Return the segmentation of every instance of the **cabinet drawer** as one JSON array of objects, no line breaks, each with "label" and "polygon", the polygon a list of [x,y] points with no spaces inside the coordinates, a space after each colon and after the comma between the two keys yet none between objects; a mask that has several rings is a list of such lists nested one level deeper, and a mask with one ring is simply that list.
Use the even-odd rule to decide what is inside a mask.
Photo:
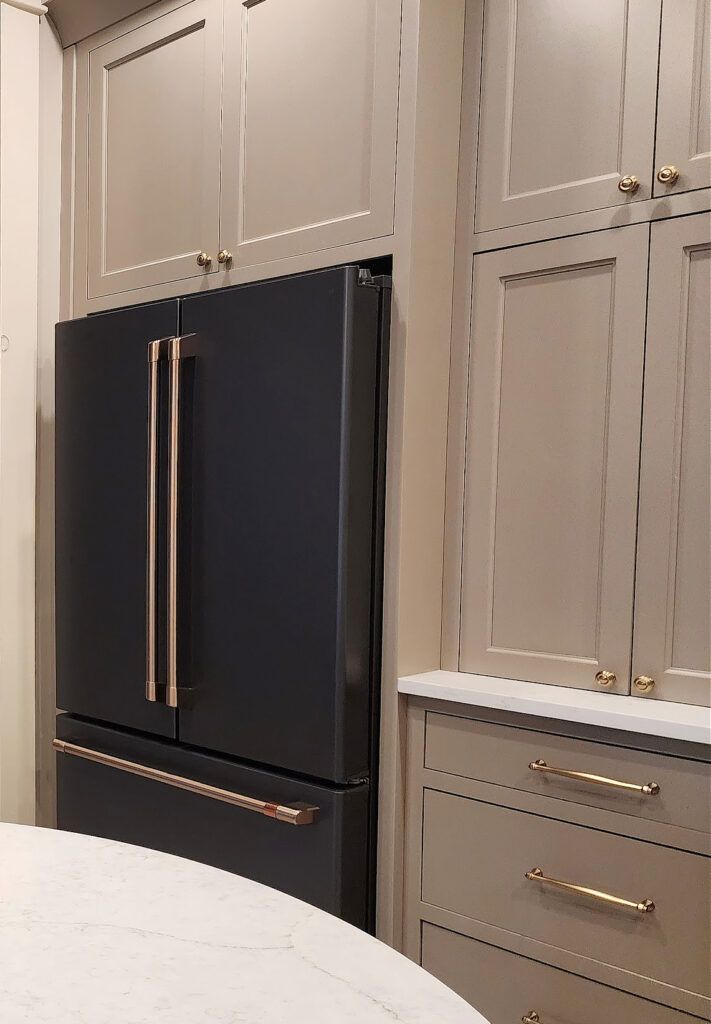
[{"label": "cabinet drawer", "polygon": [[695,1019],[676,1011],[539,963],[441,928],[424,923],[422,937],[422,965],[479,1010],[491,1024],[516,1024],[533,1010],[542,1024],[692,1024]]},{"label": "cabinet drawer", "polygon": [[[427,717],[425,764],[427,768],[490,783],[704,832],[711,833],[711,765],[693,761],[445,715],[429,713]],[[641,787],[656,784],[660,790],[655,794],[532,770],[528,765],[543,760],[547,766],[596,776]]]},{"label": "cabinet drawer", "polygon": [[[425,790],[422,895],[426,903],[694,993],[709,995],[711,859],[434,790]],[[650,913],[614,904],[525,875],[538,868],[544,876],[637,903],[652,900],[656,906]]]}]

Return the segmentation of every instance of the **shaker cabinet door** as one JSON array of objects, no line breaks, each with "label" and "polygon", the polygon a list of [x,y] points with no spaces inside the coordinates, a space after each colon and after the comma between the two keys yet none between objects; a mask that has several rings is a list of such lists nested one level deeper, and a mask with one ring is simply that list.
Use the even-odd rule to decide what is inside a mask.
[{"label": "shaker cabinet door", "polygon": [[711,378],[709,311],[711,307],[711,214],[701,214],[652,225],[649,302],[641,472],[633,675],[655,680],[654,686],[645,688],[645,679],[631,691],[638,695],[705,706],[711,702],[711,421],[709,382]]},{"label": "shaker cabinet door", "polygon": [[226,8],[221,245],[232,253],[235,265],[249,265],[390,234],[393,229],[395,162],[400,36],[400,0],[230,0]]},{"label": "shaker cabinet door", "polygon": [[661,195],[711,186],[711,0],[664,0],[660,57],[654,194]]},{"label": "shaker cabinet door", "polygon": [[[660,0],[597,0],[593,3],[572,3],[568,0],[486,0],[485,14],[476,214],[477,232],[623,204],[650,197],[659,34]],[[640,181],[636,191],[619,191],[623,176],[634,176]]]},{"label": "shaker cabinet door", "polygon": [[194,0],[146,22],[146,16],[111,29],[83,45],[78,56],[77,131],[77,306],[91,299],[208,273],[211,267],[199,267],[197,257],[203,251],[215,258],[219,236],[220,132],[222,0]]},{"label": "shaker cabinet door", "polygon": [[596,689],[598,672],[613,672],[616,678],[603,680],[612,692],[628,692],[629,679],[648,240],[648,227],[640,225],[489,253],[476,258],[474,275],[465,494],[460,656],[460,670],[517,679]]}]

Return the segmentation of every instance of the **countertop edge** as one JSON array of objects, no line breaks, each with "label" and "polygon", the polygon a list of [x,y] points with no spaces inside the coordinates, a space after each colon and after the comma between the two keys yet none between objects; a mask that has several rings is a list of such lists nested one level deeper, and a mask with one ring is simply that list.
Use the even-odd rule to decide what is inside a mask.
[{"label": "countertop edge", "polygon": [[398,681],[398,691],[403,694],[540,717],[625,731],[643,735],[661,737],[711,746],[711,709],[707,708],[628,696],[605,694],[571,688],[441,670],[403,676]]}]

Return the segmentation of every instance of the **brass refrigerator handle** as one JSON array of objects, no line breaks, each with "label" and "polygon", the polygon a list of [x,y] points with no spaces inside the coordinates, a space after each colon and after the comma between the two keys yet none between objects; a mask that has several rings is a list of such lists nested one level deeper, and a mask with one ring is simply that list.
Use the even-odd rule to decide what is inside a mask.
[{"label": "brass refrigerator handle", "polygon": [[147,486],[147,546],[146,593],[146,699],[152,702],[158,702],[160,693],[165,686],[157,680],[157,649],[156,630],[158,518],[159,514],[158,495],[158,437],[159,425],[158,402],[158,363],[167,354],[170,339],[165,338],[152,341],[148,346],[148,384],[149,388]]},{"label": "brass refrigerator handle", "polygon": [[297,826],[311,825],[316,822],[319,807],[302,803],[284,804],[276,804],[226,790],[160,770],[126,760],[55,738],[52,745],[56,751],[129,773],[145,779],[163,784],[201,796],[206,797],[286,823]]},{"label": "brass refrigerator handle", "polygon": [[640,785],[583,772],[553,767],[548,765],[544,760],[539,759],[530,763],[528,768],[532,771],[585,782],[593,784],[637,793],[648,796],[657,796],[660,792],[660,787],[656,782],[652,782]]},{"label": "brass refrigerator handle", "polygon": [[166,706],[173,708],[178,707],[178,572],[179,489],[180,423],[181,337],[174,337],[169,342],[170,387],[169,468],[168,555],[168,600],[167,623],[167,669]]},{"label": "brass refrigerator handle", "polygon": [[629,900],[586,887],[576,884],[560,880],[544,875],[541,868],[537,867],[525,873],[525,879],[557,888],[567,892],[582,895],[611,906],[631,909],[642,914],[651,913],[656,909],[653,901],[646,899],[639,902]]}]

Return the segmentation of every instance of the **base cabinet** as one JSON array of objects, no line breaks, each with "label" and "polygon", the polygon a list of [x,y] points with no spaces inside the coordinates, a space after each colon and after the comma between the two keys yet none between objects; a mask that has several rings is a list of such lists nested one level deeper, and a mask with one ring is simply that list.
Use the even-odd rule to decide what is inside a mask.
[{"label": "base cabinet", "polygon": [[694,1018],[663,1006],[630,995],[433,925],[424,923],[422,931],[422,966],[477,1008],[490,1024],[517,1024],[520,1020],[530,1024],[694,1024]]}]

